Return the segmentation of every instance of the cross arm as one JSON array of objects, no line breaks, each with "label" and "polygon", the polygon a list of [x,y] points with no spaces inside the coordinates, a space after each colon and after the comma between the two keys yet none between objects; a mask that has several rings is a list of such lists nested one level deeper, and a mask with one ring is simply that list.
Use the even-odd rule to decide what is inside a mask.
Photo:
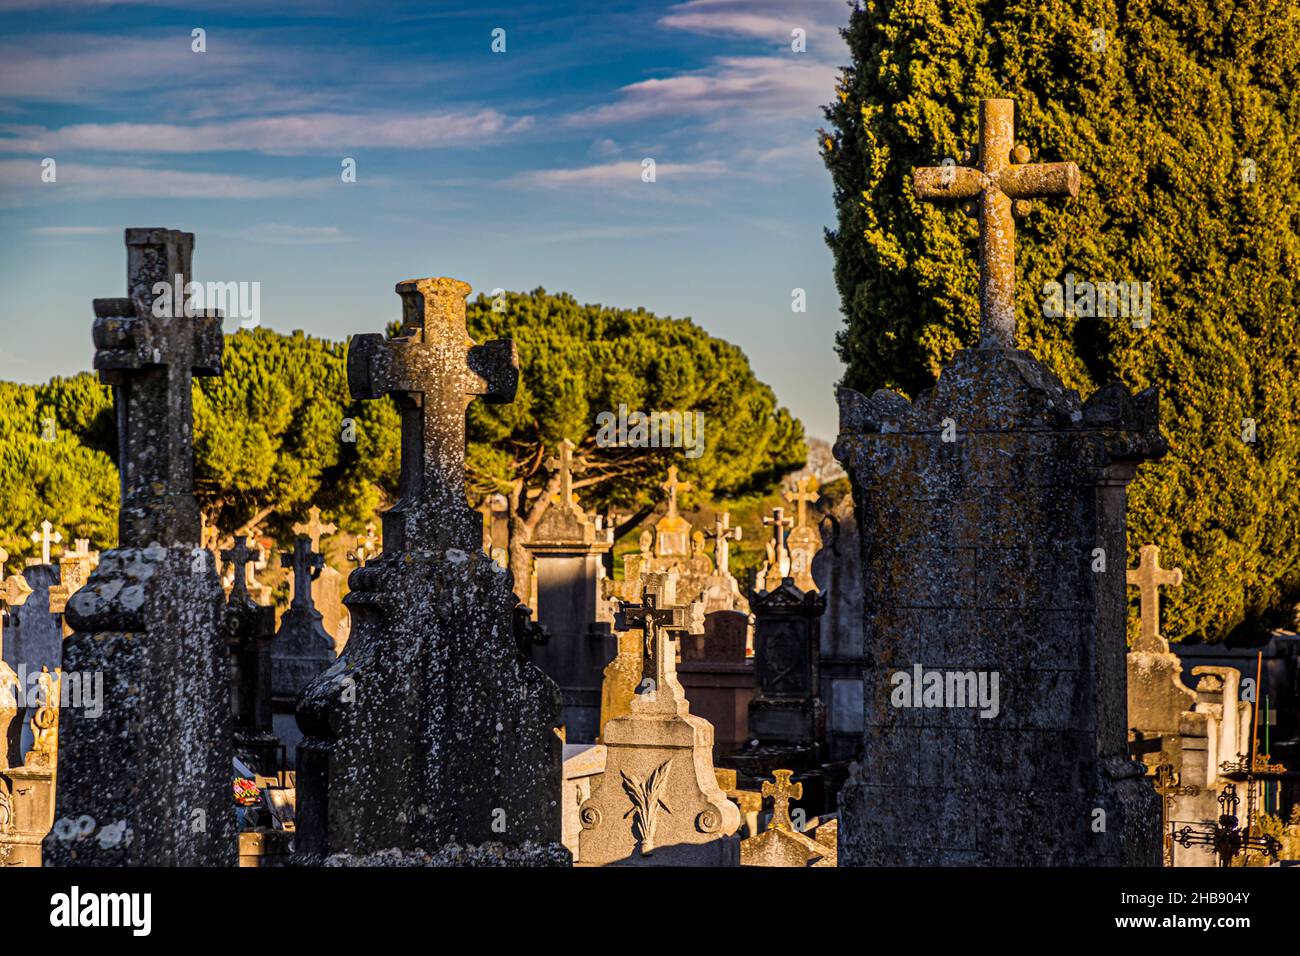
[{"label": "cross arm", "polygon": [[120,370],[136,370],[152,365],[167,364],[169,349],[164,322],[190,322],[193,339],[192,373],[198,375],[220,375],[223,345],[222,316],[220,310],[196,310],[192,316],[156,317],[143,312],[131,298],[103,298],[93,300],[95,319],[92,332],[95,347],[94,368],[110,374]]},{"label": "cross arm", "polygon": [[977,197],[986,186],[985,176],[980,170],[968,167],[942,166],[940,167],[920,167],[913,170],[913,189],[915,197],[922,200],[965,200]]},{"label": "cross arm", "polygon": [[382,397],[390,391],[397,390],[386,358],[390,346],[384,335],[377,333],[353,335],[349,342],[347,356],[347,377],[352,398],[359,400],[374,400]]},{"label": "cross arm", "polygon": [[1072,162],[1040,163],[1007,166],[997,173],[997,187],[1011,199],[1030,199],[1053,196],[1064,196],[1077,197],[1080,185],[1080,176],[1078,166]]},{"label": "cross arm", "polygon": [[471,370],[485,381],[486,390],[481,397],[489,403],[508,403],[514,400],[519,380],[519,361],[516,347],[513,339],[501,339],[473,346],[468,351],[467,361]]}]

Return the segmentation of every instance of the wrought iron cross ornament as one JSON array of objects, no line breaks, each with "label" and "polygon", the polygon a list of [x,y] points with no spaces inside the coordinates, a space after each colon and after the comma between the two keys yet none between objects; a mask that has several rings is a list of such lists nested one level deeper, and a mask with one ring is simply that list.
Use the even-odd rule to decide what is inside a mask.
[{"label": "wrought iron cross ornament", "polygon": [[913,173],[914,196],[925,201],[978,200],[980,288],[980,348],[1015,348],[1014,276],[1015,268],[1013,201],[1017,215],[1027,212],[1029,199],[1056,196],[1078,196],[1079,171],[1075,162],[1029,164],[1029,149],[1022,145],[1013,147],[1014,101],[1007,99],[980,100],[980,124],[977,164],[973,167],[949,165],[917,168]]}]

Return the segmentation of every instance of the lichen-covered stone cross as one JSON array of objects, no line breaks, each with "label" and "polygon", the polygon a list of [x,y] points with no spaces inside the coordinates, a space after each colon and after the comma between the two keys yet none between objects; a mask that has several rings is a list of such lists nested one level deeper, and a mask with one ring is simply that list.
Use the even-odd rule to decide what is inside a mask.
[{"label": "lichen-covered stone cross", "polygon": [[281,563],[291,563],[294,576],[294,593],[292,606],[298,608],[312,608],[311,582],[319,576],[324,566],[324,557],[312,548],[311,540],[305,535],[296,536],[293,553],[281,553]]},{"label": "lichen-covered stone cross", "polygon": [[348,381],[355,399],[377,399],[389,393],[397,399],[402,415],[402,451],[398,502],[383,517],[385,551],[398,552],[417,550],[477,552],[481,544],[481,519],[468,505],[465,494],[466,411],[474,397],[492,403],[512,402],[518,383],[518,360],[513,341],[506,338],[477,346],[466,332],[465,299],[472,287],[452,278],[428,278],[399,282],[395,288],[402,301],[402,334],[390,340],[379,334],[354,335],[348,349]]},{"label": "lichen-covered stone cross", "polygon": [[913,172],[914,195],[923,201],[978,200],[980,288],[980,348],[1015,348],[1014,279],[1015,265],[1013,201],[1017,215],[1027,213],[1029,199],[1079,194],[1079,171],[1075,162],[1029,164],[1029,149],[1023,145],[1013,146],[1014,101],[1007,99],[981,99],[977,167],[951,165],[916,168]]},{"label": "lichen-covered stone cross", "polygon": [[[94,299],[94,364],[104,383],[113,386],[118,437],[121,492],[119,547],[144,547],[156,542],[164,546],[198,546],[200,534],[199,510],[193,495],[192,376],[221,374],[222,318],[218,311],[187,311],[174,290],[189,285],[194,234],[165,229],[133,228],[126,230],[128,298]],[[160,286],[171,290],[160,303]]]},{"label": "lichen-covered stone cross", "polygon": [[678,480],[678,467],[674,465],[669,468],[668,477],[660,486],[668,495],[666,518],[675,518],[678,514],[678,506],[677,497],[678,493],[691,490],[693,486],[690,482]]},{"label": "lichen-covered stone cross", "polygon": [[559,452],[558,457],[548,458],[544,465],[548,471],[559,473],[560,482],[559,503],[567,507],[574,505],[572,476],[576,473],[581,474],[586,468],[586,463],[580,459],[574,460],[573,453],[577,446],[566,437],[559,444]]},{"label": "lichen-covered stone cross", "polygon": [[775,783],[764,781],[761,787],[761,796],[773,798],[773,813],[769,829],[794,830],[790,815],[789,806],[792,799],[801,799],[803,790],[802,783],[791,783],[792,771],[787,769],[776,769],[772,771]]},{"label": "lichen-covered stone cross", "polygon": [[321,523],[320,518],[321,512],[319,507],[313,505],[309,510],[309,521],[305,523],[295,523],[292,528],[295,535],[305,535],[310,539],[312,551],[320,552],[320,541],[322,536],[335,534],[337,527],[332,523]]}]

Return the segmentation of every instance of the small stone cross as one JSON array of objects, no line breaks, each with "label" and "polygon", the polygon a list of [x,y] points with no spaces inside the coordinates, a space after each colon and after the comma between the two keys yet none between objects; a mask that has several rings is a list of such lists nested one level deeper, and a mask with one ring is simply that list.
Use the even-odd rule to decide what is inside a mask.
[{"label": "small stone cross", "polygon": [[231,600],[242,599],[246,601],[252,600],[247,588],[246,573],[247,564],[255,558],[256,553],[247,547],[247,539],[245,535],[234,535],[233,540],[233,548],[220,550],[221,559],[231,565],[233,573]]},{"label": "small stone cross", "polygon": [[294,575],[294,592],[292,607],[309,608],[313,607],[311,592],[311,582],[319,576],[324,566],[324,557],[312,549],[310,538],[304,535],[298,535],[295,540],[294,552],[281,553],[281,564],[291,563]]},{"label": "small stone cross", "polygon": [[791,783],[792,771],[785,769],[774,769],[773,774],[776,783],[764,781],[761,788],[761,796],[773,798],[773,815],[768,829],[783,829],[789,831],[794,829],[790,816],[789,805],[791,800],[802,798],[802,783]]},{"label": "small stone cross", "polygon": [[51,543],[61,543],[63,539],[60,532],[52,531],[52,524],[48,519],[41,522],[40,531],[33,531],[30,536],[31,541],[41,543],[42,555],[41,563],[47,565],[51,564]]},{"label": "small stone cross", "polygon": [[793,526],[793,519],[785,517],[783,508],[774,506],[772,516],[763,518],[763,524],[773,528],[773,542],[775,554],[779,560],[785,553],[784,530]]},{"label": "small stone cross", "polygon": [[1125,571],[1128,585],[1136,585],[1139,589],[1141,624],[1140,637],[1134,647],[1135,651],[1159,652],[1168,651],[1168,647],[1159,630],[1159,586],[1164,585],[1182,586],[1182,569],[1162,569],[1159,564],[1160,548],[1154,545],[1142,545],[1139,551],[1140,563],[1138,568]]},{"label": "small stone cross", "polygon": [[640,629],[644,632],[643,657],[643,680],[649,682],[653,691],[664,690],[673,691],[676,683],[675,659],[676,651],[672,641],[681,633],[703,633],[702,606],[698,604],[676,605],[675,600],[675,581],[669,581],[673,573],[648,573],[643,576],[642,604],[622,602],[615,623],[615,629],[621,631]]},{"label": "small stone cross", "polygon": [[545,465],[548,471],[559,473],[560,480],[559,503],[566,507],[573,507],[577,504],[574,498],[572,479],[573,474],[580,474],[586,470],[586,463],[581,459],[574,460],[573,455],[576,445],[567,438],[560,442],[558,458],[548,458]]},{"label": "small stone cross", "polygon": [[820,494],[817,490],[817,480],[815,476],[808,476],[798,480],[794,491],[784,493],[783,496],[787,502],[796,505],[796,518],[793,527],[802,528],[807,526],[807,506],[816,502],[821,498]]},{"label": "small stone cross", "polygon": [[723,512],[715,516],[715,525],[713,535],[715,542],[715,565],[717,573],[724,576],[729,574],[729,544],[732,540],[741,541],[743,530],[740,526],[731,529],[729,512]]},{"label": "small stone cross", "polygon": [[324,524],[320,523],[320,508],[313,505],[309,510],[309,521],[305,523],[297,523],[291,528],[296,535],[305,535],[310,539],[312,551],[320,552],[320,540],[322,536],[335,534],[337,527],[332,523]]},{"label": "small stone cross", "polygon": [[1014,146],[1014,101],[1007,99],[981,99],[977,167],[951,165],[918,168],[913,171],[913,187],[916,198],[929,201],[956,200],[978,200],[980,288],[980,348],[1015,348],[1014,280],[1015,264],[1013,206],[1017,216],[1028,213],[1030,199],[1057,196],[1078,196],[1080,171],[1075,163],[1029,164],[1029,149],[1022,145]]},{"label": "small stone cross", "polygon": [[693,485],[689,482],[678,481],[678,467],[674,465],[669,467],[668,478],[659,486],[668,493],[668,504],[666,517],[671,518],[677,517],[678,513],[677,493],[692,490]]}]

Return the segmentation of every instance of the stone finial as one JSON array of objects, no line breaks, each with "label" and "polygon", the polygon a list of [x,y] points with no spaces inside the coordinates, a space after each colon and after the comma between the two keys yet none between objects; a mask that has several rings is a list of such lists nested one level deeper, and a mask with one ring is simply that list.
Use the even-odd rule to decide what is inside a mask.
[{"label": "stone finial", "polygon": [[312,608],[311,582],[320,575],[325,563],[323,555],[315,552],[312,546],[310,538],[299,533],[295,540],[294,551],[281,554],[281,564],[291,564],[294,577],[294,593],[291,607],[299,608]]},{"label": "stone finial", "polygon": [[391,394],[397,399],[403,419],[403,449],[398,503],[383,515],[384,536],[389,551],[400,552],[415,550],[476,552],[481,545],[480,518],[465,501],[466,410],[475,397],[494,404],[512,401],[518,384],[518,358],[512,339],[476,345],[467,333],[465,299],[472,287],[450,277],[402,281],[395,286],[403,305],[402,335],[388,340],[379,334],[356,335],[350,341],[347,364],[349,385],[353,398],[370,401]]},{"label": "stone finial", "polygon": [[963,200],[978,202],[981,322],[980,348],[1015,348],[1014,280],[1015,263],[1013,211],[1020,216],[1028,212],[1030,199],[1059,196],[1078,196],[1080,175],[1076,163],[1028,164],[1029,152],[1025,146],[1013,146],[1014,126],[1014,101],[1007,99],[981,99],[978,166],[972,167],[950,165],[918,168],[913,171],[913,192],[918,199],[930,201]]},{"label": "stone finial", "polygon": [[810,475],[798,480],[794,490],[783,493],[784,500],[796,507],[796,515],[793,528],[803,528],[808,527],[807,505],[815,504],[822,497],[818,491],[818,479],[814,476]]},{"label": "stone finial", "polygon": [[761,788],[761,796],[773,798],[773,814],[769,829],[777,829],[794,830],[790,816],[789,805],[792,799],[801,799],[803,790],[802,783],[791,783],[792,771],[787,769],[776,769],[772,771],[775,783],[764,781]]},{"label": "stone finial", "polygon": [[1141,628],[1139,638],[1133,650],[1157,653],[1168,652],[1169,648],[1159,629],[1159,587],[1163,585],[1182,586],[1182,572],[1180,568],[1162,569],[1159,562],[1160,550],[1158,546],[1149,544],[1139,547],[1140,561],[1139,568],[1126,570],[1127,584],[1138,586],[1141,612]]},{"label": "stone finial", "polygon": [[32,532],[30,536],[31,540],[41,545],[41,563],[47,565],[51,564],[51,545],[63,542],[62,534],[57,531],[52,531],[53,527],[52,523],[47,519],[41,522],[40,530]]},{"label": "stone finial", "polygon": [[[118,426],[121,491],[119,547],[198,545],[200,532],[199,509],[193,495],[193,467],[191,381],[193,375],[220,375],[223,344],[221,312],[191,309],[182,296],[190,278],[194,234],[165,229],[133,228],[126,230],[128,298],[94,299],[94,364],[104,383],[114,386]],[[156,310],[157,288],[166,288],[171,305]]]},{"label": "stone finial", "polygon": [[295,523],[292,528],[295,535],[304,535],[308,537],[311,543],[311,549],[315,552],[320,552],[320,541],[323,536],[332,535],[339,529],[332,523],[321,523],[320,518],[321,512],[319,507],[313,505],[309,510],[309,521],[305,523]]}]

